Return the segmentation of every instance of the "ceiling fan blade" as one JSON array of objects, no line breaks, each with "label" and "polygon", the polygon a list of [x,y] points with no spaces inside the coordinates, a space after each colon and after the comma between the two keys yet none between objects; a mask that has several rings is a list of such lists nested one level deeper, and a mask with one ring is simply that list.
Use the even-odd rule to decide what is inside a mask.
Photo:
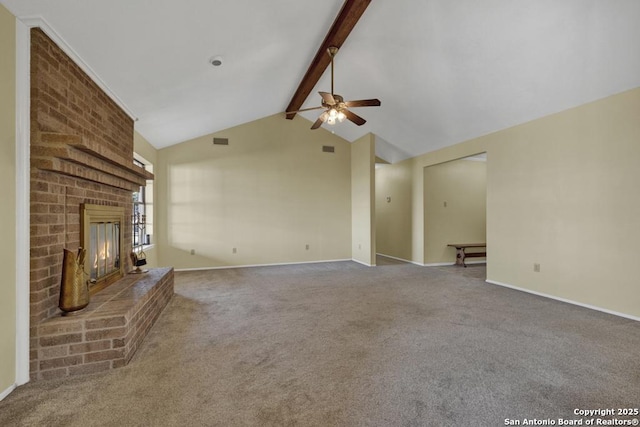
[{"label": "ceiling fan blade", "polygon": [[360,126],[366,123],[366,120],[354,113],[346,109],[341,110],[345,115],[347,119],[359,126]]},{"label": "ceiling fan blade", "polygon": [[289,114],[302,112],[314,110],[321,109],[325,107],[319,106],[318,107],[314,107],[308,108],[292,111],[286,111],[285,114]]},{"label": "ceiling fan blade", "polygon": [[326,121],[328,117],[328,113],[326,111],[322,113],[314,123],[311,128],[313,130],[318,128]]},{"label": "ceiling fan blade", "polygon": [[378,99],[365,99],[367,100],[346,101],[345,100],[345,105],[348,107],[359,107],[376,106],[380,106],[382,102]]},{"label": "ceiling fan blade", "polygon": [[327,105],[331,106],[336,104],[336,102],[332,94],[327,92],[321,92],[323,91],[319,92],[319,93],[322,97],[324,101]]}]

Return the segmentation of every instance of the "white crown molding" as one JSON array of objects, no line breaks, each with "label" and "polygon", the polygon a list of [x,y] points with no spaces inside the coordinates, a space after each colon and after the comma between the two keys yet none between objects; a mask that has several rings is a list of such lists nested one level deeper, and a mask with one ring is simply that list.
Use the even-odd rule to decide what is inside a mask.
[{"label": "white crown molding", "polygon": [[616,316],[636,321],[640,321],[640,317],[614,311],[600,307],[582,303],[567,299],[531,290],[496,281],[487,279],[486,282],[495,285],[515,290],[520,291],[539,296],[574,305],[593,310],[602,312]]},{"label": "white crown molding", "polygon": [[97,85],[133,120],[138,121],[137,117],[99,75],[82,58],[65,40],[42,16],[20,16],[17,19],[30,28],[38,27],[44,31],[47,36],[53,40]]}]

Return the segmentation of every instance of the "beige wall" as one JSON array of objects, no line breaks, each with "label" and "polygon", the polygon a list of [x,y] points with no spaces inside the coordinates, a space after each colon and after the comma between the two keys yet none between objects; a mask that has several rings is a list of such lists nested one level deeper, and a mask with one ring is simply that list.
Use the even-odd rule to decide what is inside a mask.
[{"label": "beige wall", "polygon": [[[509,129],[486,138],[489,143],[488,198],[489,279],[627,314],[640,317],[640,282],[634,267],[638,260],[637,243],[640,239],[640,121],[640,88]],[[533,263],[541,263],[541,272],[533,272]]]},{"label": "beige wall", "polygon": [[[424,235],[423,170],[427,166],[487,151],[487,212],[488,280],[498,282],[640,318],[640,288],[633,267],[638,254],[634,243],[640,240],[640,192],[636,189],[640,178],[640,120],[640,92],[639,88],[411,159],[413,174],[412,201],[412,261],[424,261]],[[533,273],[533,263],[541,264],[541,272]]]},{"label": "beige wall", "polygon": [[16,172],[15,131],[16,127],[15,104],[16,34],[15,17],[0,5],[0,74],[0,182],[2,182],[2,202],[0,206],[0,239],[3,243],[0,247],[0,269],[2,276],[0,283],[0,344],[0,394],[15,383],[16,355],[16,259],[15,255],[16,245]]},{"label": "beige wall", "polygon": [[[486,241],[486,163],[481,161],[461,160],[456,160],[424,168],[424,226],[425,264],[451,263],[455,261],[456,249],[446,246],[451,243],[481,243]],[[478,251],[470,248],[469,252]]]},{"label": "beige wall", "polygon": [[[156,214],[156,203],[157,197],[155,184],[153,180],[148,180],[146,188],[147,200],[146,199],[147,219],[147,226],[146,233],[151,235],[152,245],[144,249],[146,256],[148,267],[158,267],[157,253],[158,251],[155,242],[157,237],[155,234],[155,228],[157,223]],[[148,170],[153,173],[157,162],[157,151],[139,132],[134,132],[134,153],[140,155],[153,166]]]},{"label": "beige wall", "polygon": [[[351,156],[349,143],[323,129],[309,131],[310,122],[300,117],[290,121],[279,114],[159,150],[157,155],[156,178],[158,215],[156,231],[160,264],[186,268],[300,262],[351,258]],[[213,136],[229,139],[229,146],[212,145]],[[322,145],[335,146],[335,153],[322,152]]]},{"label": "beige wall", "polygon": [[351,194],[352,214],[351,225],[352,259],[366,265],[375,265],[376,246],[375,219],[375,143],[373,134],[368,134],[351,143]]},{"label": "beige wall", "polygon": [[411,216],[412,204],[411,193],[412,185],[411,162],[405,161],[394,165],[379,165],[375,171],[375,181],[376,203],[375,213],[376,217],[376,249],[378,253],[405,260],[412,260],[412,239]]}]

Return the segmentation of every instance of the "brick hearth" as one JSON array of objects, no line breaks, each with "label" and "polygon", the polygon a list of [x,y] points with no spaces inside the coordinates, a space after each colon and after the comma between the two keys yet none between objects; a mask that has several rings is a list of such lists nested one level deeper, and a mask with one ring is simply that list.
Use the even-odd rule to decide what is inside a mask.
[{"label": "brick hearth", "polygon": [[174,293],[173,268],[156,268],[143,275],[129,275],[94,296],[90,304],[78,314],[66,317],[55,316],[38,324],[38,379],[48,379],[64,376],[98,372],[123,366],[129,362],[145,336]]},{"label": "brick hearth", "polygon": [[[173,273],[168,274],[157,285],[149,286],[149,280],[158,275],[157,271],[146,277],[128,276],[100,293],[92,296],[91,309],[74,319],[61,317],[58,307],[63,253],[63,247],[75,253],[80,245],[80,205],[84,203],[123,207],[126,214],[122,230],[123,253],[121,258],[125,271],[133,269],[128,254],[132,247],[131,213],[132,209],[132,192],[152,178],[152,174],[133,164],[133,120],[94,83],[41,29],[31,29],[31,133],[30,296],[30,370],[32,378],[46,378],[118,367],[128,362],[143,336],[146,331],[165,305],[173,288]],[[142,287],[151,291],[139,301],[120,302],[110,299],[116,291],[119,299],[127,294],[126,289],[139,291]],[[127,310],[121,312],[110,311],[115,305]]]}]

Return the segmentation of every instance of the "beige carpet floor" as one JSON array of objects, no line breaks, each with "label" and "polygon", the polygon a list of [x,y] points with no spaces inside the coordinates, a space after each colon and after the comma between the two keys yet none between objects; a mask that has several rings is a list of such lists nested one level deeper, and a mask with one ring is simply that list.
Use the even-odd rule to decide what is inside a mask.
[{"label": "beige carpet floor", "polygon": [[484,283],[485,266],[427,268],[380,259],[380,265],[373,269],[349,262],[176,273],[176,294],[129,365],[111,372],[33,383],[20,387],[0,403],[0,426],[505,426],[505,419],[587,419],[574,415],[574,409],[633,408],[640,407],[640,323]]}]

